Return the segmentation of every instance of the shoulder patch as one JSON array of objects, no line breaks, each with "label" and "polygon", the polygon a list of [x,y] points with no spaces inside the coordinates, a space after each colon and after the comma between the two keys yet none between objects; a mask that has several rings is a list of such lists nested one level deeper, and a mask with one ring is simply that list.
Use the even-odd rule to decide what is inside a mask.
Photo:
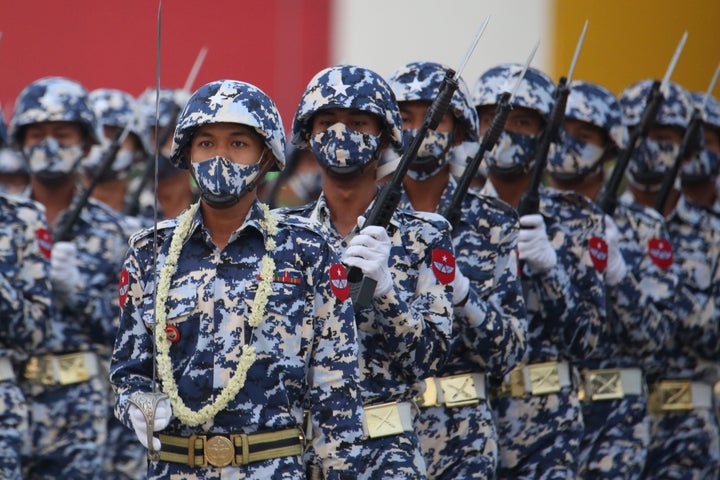
[{"label": "shoulder patch", "polygon": [[604,271],[607,265],[608,257],[608,247],[606,242],[601,238],[594,236],[589,239],[588,244],[589,251],[592,262],[597,271]]},{"label": "shoulder patch", "polygon": [[347,274],[344,265],[338,263],[331,265],[329,273],[331,290],[340,301],[343,302],[349,298],[350,293],[349,284],[347,278]]},{"label": "shoulder patch", "polygon": [[36,230],[36,235],[39,249],[44,256],[50,260],[53,241],[50,231],[44,228]]},{"label": "shoulder patch", "polygon": [[438,248],[434,248],[431,255],[432,270],[438,280],[441,284],[445,285],[450,283],[454,280],[456,268],[455,258],[453,254],[446,250]]},{"label": "shoulder patch", "polygon": [[649,240],[648,245],[648,252],[651,259],[656,265],[662,269],[667,269],[673,264],[673,249],[671,243],[665,239],[656,237]]}]

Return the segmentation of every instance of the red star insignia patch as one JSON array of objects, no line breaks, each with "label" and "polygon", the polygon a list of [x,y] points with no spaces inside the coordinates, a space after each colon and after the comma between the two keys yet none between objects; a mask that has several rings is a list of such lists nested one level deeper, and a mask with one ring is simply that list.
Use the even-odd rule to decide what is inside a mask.
[{"label": "red star insignia patch", "polygon": [[598,237],[592,237],[589,241],[589,251],[592,262],[595,268],[599,271],[604,271],[607,265],[608,257],[608,247],[606,242],[602,239]]},{"label": "red star insignia patch", "polygon": [[331,289],[335,295],[341,302],[349,298],[350,292],[349,286],[347,278],[347,273],[344,265],[338,263],[332,265],[330,268],[330,283]]},{"label": "red star insignia patch", "polygon": [[42,254],[49,260],[51,256],[52,244],[53,242],[51,233],[46,229],[38,229],[36,233],[39,248]]},{"label": "red star insignia patch", "polygon": [[672,265],[673,259],[673,251],[672,246],[668,240],[661,238],[653,238],[648,242],[649,251],[649,255],[651,259],[656,265],[662,269],[667,269]]},{"label": "red star insignia patch", "polygon": [[443,249],[435,248],[432,252],[431,259],[432,257],[432,269],[436,277],[440,282],[442,284],[449,284],[454,280],[455,274],[455,258],[453,254]]},{"label": "red star insignia patch", "polygon": [[119,293],[118,291],[119,299],[119,303],[121,308],[125,308],[124,307],[126,301],[129,288],[129,274],[127,270],[123,269],[120,275],[119,286]]}]

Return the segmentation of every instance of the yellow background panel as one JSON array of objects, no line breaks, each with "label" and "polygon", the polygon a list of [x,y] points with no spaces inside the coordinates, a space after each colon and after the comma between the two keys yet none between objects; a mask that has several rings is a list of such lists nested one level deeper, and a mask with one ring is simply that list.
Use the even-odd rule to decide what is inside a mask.
[{"label": "yellow background panel", "polygon": [[[567,74],[577,40],[585,20],[589,20],[588,30],[573,78],[598,83],[608,88],[616,94],[635,81],[648,78],[662,79],[683,32],[688,31],[688,39],[671,79],[692,91],[706,91],[712,76],[720,60],[720,0],[554,0],[551,7],[556,11],[551,17],[556,23],[549,26],[553,34],[553,50],[549,72],[555,81],[561,76]],[[720,97],[720,81],[714,88],[715,98]]]}]

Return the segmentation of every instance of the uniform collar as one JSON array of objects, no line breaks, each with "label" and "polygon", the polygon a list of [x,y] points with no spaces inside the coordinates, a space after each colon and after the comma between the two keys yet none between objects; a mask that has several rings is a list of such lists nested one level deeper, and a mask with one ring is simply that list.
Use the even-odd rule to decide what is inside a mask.
[{"label": "uniform collar", "polygon": [[[328,231],[336,233],[336,230],[331,220],[330,212],[324,193],[321,193],[310,215],[310,219],[326,228]],[[390,220],[390,224],[397,228],[400,224],[397,218],[397,215],[394,214]],[[363,215],[367,218],[367,217],[373,206],[376,200],[377,196],[366,209]],[[356,225],[351,234],[357,233],[358,230]],[[403,204],[402,198],[399,207]]]},{"label": "uniform collar", "polygon": [[[227,243],[229,244],[236,240],[240,234],[247,230],[254,230],[260,233],[263,237],[263,241],[267,241],[267,232],[264,220],[265,219],[263,211],[260,207],[260,202],[256,199],[252,204],[243,222],[230,236]],[[201,209],[198,207],[193,219],[188,236],[189,238],[198,229],[203,225]],[[209,239],[209,233],[205,232],[208,236]]]}]

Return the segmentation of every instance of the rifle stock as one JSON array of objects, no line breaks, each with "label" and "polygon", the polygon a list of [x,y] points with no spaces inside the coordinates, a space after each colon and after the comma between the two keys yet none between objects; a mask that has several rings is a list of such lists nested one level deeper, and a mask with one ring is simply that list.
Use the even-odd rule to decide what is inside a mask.
[{"label": "rifle stock", "polygon": [[535,157],[535,164],[530,183],[527,190],[522,196],[519,202],[517,210],[519,216],[538,213],[540,200],[539,197],[539,190],[546,167],[549,149],[551,142],[557,142],[560,128],[564,121],[565,115],[565,111],[570,90],[566,77],[561,77],[558,82],[555,93],[555,100],[547,127],[544,132]]},{"label": "rifle stock", "polygon": [[660,107],[664,98],[660,88],[660,82],[656,80],[651,86],[646,105],[639,123],[630,136],[627,148],[622,150],[619,155],[611,174],[610,178],[596,198],[596,202],[603,211],[612,216],[617,206],[617,195],[623,177],[637,143],[641,139],[646,137],[649,129],[654,122]]},{"label": "rifle stock", "polygon": [[510,102],[511,92],[504,92],[499,100],[491,125],[485,133],[483,137],[478,151],[468,163],[461,177],[458,181],[457,187],[450,201],[440,213],[443,216],[448,220],[453,229],[459,224],[461,217],[461,208],[462,202],[479,168],[485,153],[491,151],[496,144],[504,128],[511,106]]},{"label": "rifle stock", "polygon": [[[380,226],[386,229],[401,200],[403,180],[411,163],[416,159],[418,150],[428,130],[432,130],[436,128],[448,109],[451,99],[459,84],[452,69],[448,69],[438,94],[429,108],[417,133],[402,156],[398,166],[389,182],[382,187],[376,198],[372,208],[368,214],[365,225]],[[373,295],[376,282],[370,278],[364,277],[362,270],[356,267],[350,267],[347,276],[353,304],[357,308],[364,308],[369,305]]]}]

